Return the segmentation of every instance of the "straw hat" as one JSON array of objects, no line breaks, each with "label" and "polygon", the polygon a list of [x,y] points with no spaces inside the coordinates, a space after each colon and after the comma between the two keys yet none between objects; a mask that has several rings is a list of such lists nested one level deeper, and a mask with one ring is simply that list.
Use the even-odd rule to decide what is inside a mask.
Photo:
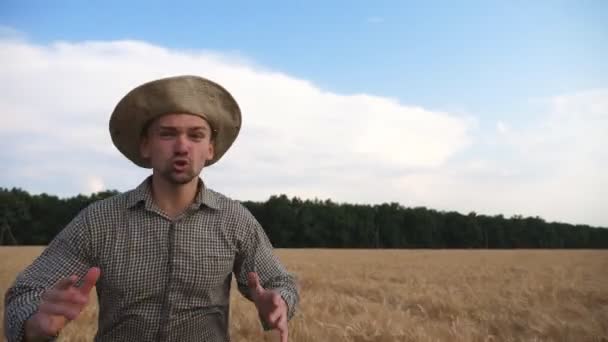
[{"label": "straw hat", "polygon": [[198,76],[185,75],[160,79],[143,84],[132,90],[119,101],[110,118],[109,127],[112,140],[120,152],[137,165],[146,168],[150,168],[149,162],[140,156],[140,139],[144,128],[154,119],[165,114],[182,113],[197,115],[206,120],[213,130],[214,142],[214,158],[206,163],[206,166],[212,165],[220,159],[230,147],[238,135],[241,125],[241,112],[237,103],[230,93],[217,83]]}]

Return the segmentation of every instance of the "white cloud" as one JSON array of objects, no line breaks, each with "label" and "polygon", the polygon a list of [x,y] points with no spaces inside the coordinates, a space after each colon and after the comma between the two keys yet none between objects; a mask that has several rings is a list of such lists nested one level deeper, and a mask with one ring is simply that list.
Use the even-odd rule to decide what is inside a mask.
[{"label": "white cloud", "polygon": [[546,101],[546,112],[538,115],[534,121],[519,129],[512,128],[499,122],[496,129],[501,133],[485,144],[478,142],[477,149],[488,148],[487,154],[471,154],[467,160],[450,164],[442,169],[413,174],[403,177],[400,182],[400,191],[415,194],[413,202],[449,209],[495,214],[538,216],[551,220],[608,226],[608,212],[605,200],[608,196],[608,151],[605,147],[608,142],[608,89],[598,89],[570,95],[556,96]]},{"label": "white cloud", "polygon": [[[81,168],[50,158],[53,154],[60,156],[75,150],[91,153],[90,157],[121,158],[111,143],[107,129],[108,118],[118,100],[132,87],[155,78],[178,74],[199,74],[219,82],[229,89],[238,100],[244,114],[243,131],[232,151],[214,168],[226,171],[232,166],[235,176],[247,169],[251,178],[271,183],[277,176],[303,178],[323,170],[333,179],[340,179],[346,171],[356,176],[359,170],[343,168],[373,164],[394,168],[439,166],[470,143],[468,132],[471,123],[470,119],[401,104],[392,99],[362,94],[343,95],[324,91],[308,81],[294,78],[282,73],[256,69],[242,59],[229,58],[225,60],[220,53],[175,51],[142,42],[130,41],[72,43],[58,42],[48,45],[37,45],[21,40],[0,40],[0,76],[4,81],[1,86],[0,103],[4,116],[0,134],[32,135],[38,139],[10,147],[25,159],[40,159],[38,171],[65,169],[66,176],[78,178],[86,177]],[[345,184],[324,184],[321,180],[316,188],[330,195]],[[255,189],[258,197],[283,191],[280,186]],[[119,174],[107,176],[107,186],[112,187]],[[294,193],[307,188],[293,184]],[[13,165],[12,170],[20,169],[20,165]]]},{"label": "white cloud", "polygon": [[[606,143],[606,89],[553,98],[546,102],[547,113],[539,114],[540,122],[523,128],[500,121],[491,141],[483,141],[476,118],[403,104],[394,99],[364,94],[340,94],[322,89],[309,81],[259,67],[240,56],[227,55],[211,51],[188,51],[172,50],[139,41],[83,42],[58,42],[47,45],[37,45],[21,39],[0,39],[0,104],[2,119],[0,137],[6,144],[0,152],[0,182],[5,186],[19,186],[33,192],[43,191],[63,195],[111,189],[126,190],[136,185],[149,171],[135,167],[112,146],[108,131],[109,115],[120,98],[134,86],[156,78],[179,74],[199,74],[219,82],[232,92],[242,108],[244,122],[240,137],[224,159],[203,173],[208,185],[235,198],[262,200],[273,194],[285,193],[291,196],[329,198],[339,201],[371,203],[397,201],[407,205],[422,205],[445,210],[476,211],[480,213],[539,215],[551,220],[608,225],[608,212],[602,206],[608,184],[604,171],[608,166],[608,158],[603,148]],[[490,152],[477,152],[483,147]]]},{"label": "white cloud", "polygon": [[105,189],[104,181],[103,181],[102,177],[96,176],[90,176],[87,180],[86,186],[87,192],[88,193],[94,193],[99,192]]},{"label": "white cloud", "polygon": [[496,130],[497,128],[498,133],[502,134],[506,134],[509,130],[509,126],[505,123],[502,121],[498,121],[496,125]]}]

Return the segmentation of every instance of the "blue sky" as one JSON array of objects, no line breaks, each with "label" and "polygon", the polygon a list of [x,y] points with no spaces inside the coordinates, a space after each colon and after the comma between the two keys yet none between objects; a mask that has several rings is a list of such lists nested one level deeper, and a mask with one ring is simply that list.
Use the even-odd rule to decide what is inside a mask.
[{"label": "blue sky", "polygon": [[172,3],[148,1],[106,1],[102,2],[62,1],[59,5],[46,1],[5,1],[0,16],[2,24],[26,33],[34,42],[131,39],[143,40],[176,49],[205,49],[242,55],[261,65],[312,80],[323,89],[348,93],[375,93],[435,108],[460,108],[493,116],[510,112],[516,102],[605,85],[608,74],[608,4],[604,1],[485,1],[439,2],[375,1],[213,2],[197,1]]},{"label": "blue sky", "polygon": [[[327,94],[336,95],[336,116],[353,121],[351,114],[358,109],[341,100],[372,108],[379,122],[392,122],[396,131],[375,146],[384,153],[364,147],[356,151],[384,156],[373,169],[357,163],[354,154],[339,161],[353,168],[353,182],[324,184],[320,179],[316,188],[300,182],[310,176],[297,174],[275,183],[276,175],[256,179],[266,186],[242,192],[230,185],[239,182],[218,176],[228,170],[208,175],[235,198],[262,199],[274,193],[335,198],[342,201],[376,202],[395,200],[408,205],[425,205],[441,209],[544,216],[549,220],[608,225],[608,214],[603,214],[601,199],[607,191],[595,189],[608,182],[601,172],[608,158],[599,146],[607,142],[601,133],[607,126],[605,92],[608,86],[608,3],[604,1],[518,1],[406,2],[402,1],[294,2],[171,2],[170,6],[163,2],[107,1],[95,4],[79,1],[3,1],[0,5],[0,31],[9,50],[0,73],[19,79],[24,48],[38,52],[26,55],[54,61],[41,74],[52,77],[57,70],[88,80],[87,58],[98,62],[87,42],[98,42],[120,57],[161,48],[173,57],[158,63],[162,69],[189,72],[170,61],[194,61],[190,69],[211,65],[215,73],[247,97],[244,67],[268,82],[268,89],[277,89],[284,75],[296,93],[284,95],[284,100],[303,93],[302,107],[327,108]],[[25,178],[23,169],[6,166],[0,184],[67,195],[87,190],[75,185],[57,186],[57,176]],[[119,94],[161,72],[151,63],[148,70],[127,78],[98,107],[86,109],[99,116],[98,124]],[[354,194],[346,190],[362,182],[375,182],[379,174],[398,177],[381,184],[396,190],[380,197],[372,186]],[[4,151],[5,165],[35,165],[35,156],[26,152],[13,156]],[[5,104],[28,113],[18,91],[24,85],[5,97]],[[257,104],[252,96],[250,119],[261,122],[255,129],[276,130],[282,126],[262,125],[263,114],[256,118]],[[130,185],[106,176],[95,184],[126,190]],[[434,190],[439,187],[450,187],[461,193],[467,189],[479,193],[477,199]],[[4,136],[24,136],[16,124],[0,132]],[[380,144],[411,144],[401,156],[393,158],[399,151]],[[558,191],[545,201],[550,189],[563,189],[563,201],[551,204]],[[488,204],[487,198],[507,190],[509,199]],[[283,157],[294,152],[278,151],[271,157],[293,166]],[[119,45],[120,40],[141,43],[136,49]],[[238,175],[239,164],[229,160],[226,167]],[[83,57],[81,66],[68,54],[72,51]],[[330,173],[333,165],[319,164],[316,169]],[[427,150],[417,155],[416,143],[431,147]],[[65,112],[79,113],[80,107],[65,108],[57,104]],[[561,171],[564,165],[580,165],[580,169]],[[411,131],[421,117],[423,129]],[[44,174],[64,173],[59,166]],[[292,144],[299,147],[308,139],[304,137]],[[38,87],[53,87],[51,79]],[[52,138],[35,134],[36,140],[43,140]],[[107,70],[118,70],[123,60]],[[565,214],[563,207],[579,208]],[[68,53],[58,42],[69,44]],[[374,122],[380,132],[387,127]],[[383,121],[384,112],[394,116]],[[74,67],[66,67],[66,58]],[[91,156],[85,147],[83,156]]]}]

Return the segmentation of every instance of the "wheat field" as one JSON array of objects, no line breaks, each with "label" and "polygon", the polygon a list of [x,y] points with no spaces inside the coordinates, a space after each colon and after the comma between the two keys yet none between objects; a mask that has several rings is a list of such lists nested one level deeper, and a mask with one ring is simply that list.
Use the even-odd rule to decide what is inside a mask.
[{"label": "wheat field", "polygon": [[[301,299],[299,311],[289,325],[291,341],[577,341],[608,341],[608,251],[520,250],[496,251],[474,250],[279,250],[278,257],[299,280]],[[237,293],[233,284],[230,334],[233,341],[279,341],[275,332],[262,333],[254,306]],[[18,272],[43,250],[39,247],[0,247],[0,289],[4,294]],[[60,341],[91,341],[96,331],[97,307],[94,299],[77,320],[69,324],[60,336]]]}]

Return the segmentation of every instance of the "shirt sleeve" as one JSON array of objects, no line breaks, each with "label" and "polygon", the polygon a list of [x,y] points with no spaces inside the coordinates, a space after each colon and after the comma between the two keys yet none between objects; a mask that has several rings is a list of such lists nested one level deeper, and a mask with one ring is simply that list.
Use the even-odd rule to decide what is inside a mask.
[{"label": "shirt sleeve", "polygon": [[[299,300],[299,296],[296,279],[294,275],[287,272],[285,268],[274,254],[271,243],[262,227],[252,214],[244,207],[244,217],[240,220],[243,225],[240,230],[244,233],[239,247],[235,265],[235,271],[236,279],[240,293],[248,299],[252,300],[247,281],[247,274],[250,272],[256,272],[259,276],[262,287],[267,290],[271,289],[277,291],[286,302],[288,309],[288,320],[292,319],[295,313]],[[269,330],[270,328],[265,321],[260,318],[262,326],[264,330]]]},{"label": "shirt sleeve", "polygon": [[14,282],[5,294],[4,323],[4,329],[6,337],[9,342],[24,340],[24,324],[37,310],[43,292],[54,285],[59,280],[72,275],[83,276],[92,265],[90,232],[88,228],[85,209],[78,214],[51,242],[44,250],[39,257],[19,274]]}]

